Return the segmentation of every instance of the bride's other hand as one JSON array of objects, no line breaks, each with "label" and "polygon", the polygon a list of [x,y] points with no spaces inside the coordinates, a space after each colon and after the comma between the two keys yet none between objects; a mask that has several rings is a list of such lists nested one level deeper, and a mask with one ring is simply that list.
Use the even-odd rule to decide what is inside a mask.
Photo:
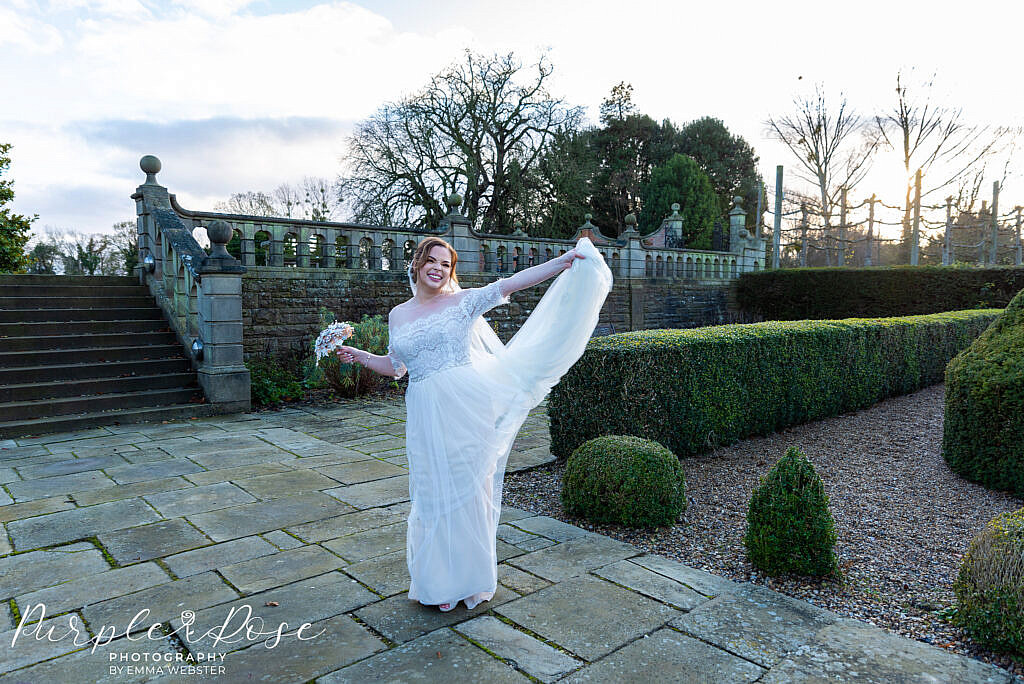
[{"label": "bride's other hand", "polygon": [[559,258],[564,259],[564,268],[570,268],[575,259],[585,259],[586,257],[578,253],[577,249],[571,249]]},{"label": "bride's other hand", "polygon": [[349,364],[357,362],[358,356],[361,352],[356,348],[348,346],[342,346],[336,350],[336,354],[341,362],[344,363]]}]

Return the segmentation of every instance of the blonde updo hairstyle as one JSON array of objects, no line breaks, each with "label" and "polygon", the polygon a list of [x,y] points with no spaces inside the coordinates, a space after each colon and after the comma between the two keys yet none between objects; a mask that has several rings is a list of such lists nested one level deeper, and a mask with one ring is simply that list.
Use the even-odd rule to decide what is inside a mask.
[{"label": "blonde updo hairstyle", "polygon": [[410,263],[411,274],[411,278],[414,283],[417,283],[419,269],[424,265],[430,252],[434,247],[441,246],[447,248],[451,256],[451,263],[450,282],[457,284],[458,282],[456,271],[456,267],[458,256],[454,248],[442,238],[431,236],[420,241],[417,246]]}]

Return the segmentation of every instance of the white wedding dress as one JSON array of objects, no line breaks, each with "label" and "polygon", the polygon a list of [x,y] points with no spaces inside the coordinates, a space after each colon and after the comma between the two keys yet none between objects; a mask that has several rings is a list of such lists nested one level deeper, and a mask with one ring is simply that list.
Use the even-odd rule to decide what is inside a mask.
[{"label": "white wedding dress", "polygon": [[504,346],[481,316],[487,311],[510,300],[501,292],[507,277],[482,287],[462,290],[454,285],[438,310],[400,325],[389,322],[389,356],[397,373],[408,372],[406,449],[410,472],[411,509],[408,522],[407,559],[411,580],[408,598],[429,605],[463,602],[470,608],[492,597],[496,589],[496,529],[501,509],[501,489],[506,462],[513,441],[528,412],[539,403],[561,376],[580,358],[597,323],[599,312],[611,287],[612,277],[601,255],[587,238],[579,239],[576,249],[585,259],[574,259],[572,266],[558,275],[518,333]]}]

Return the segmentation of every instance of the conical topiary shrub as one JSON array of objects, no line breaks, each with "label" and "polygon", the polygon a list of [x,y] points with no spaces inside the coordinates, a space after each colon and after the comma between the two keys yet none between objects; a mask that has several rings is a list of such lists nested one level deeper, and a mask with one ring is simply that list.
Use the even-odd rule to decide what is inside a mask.
[{"label": "conical topiary shrub", "polygon": [[750,501],[747,518],[748,526],[744,541],[750,561],[758,568],[771,575],[791,572],[803,575],[819,576],[836,575],[837,565],[834,549],[836,535],[823,484],[812,465],[798,449],[791,447],[772,469],[762,478]]},{"label": "conical topiary shrub", "polygon": [[955,622],[977,641],[990,647],[1024,657],[1024,509],[998,516],[987,524],[986,528],[973,540],[963,561],[954,587],[957,603]]},{"label": "conical topiary shrub", "polygon": [[989,487],[1024,495],[1024,290],[1013,298],[1002,315],[993,322],[971,346],[952,360],[946,370],[945,420],[942,452],[951,469],[966,478]]},{"label": "conical topiary shrub", "polygon": [[631,436],[603,436],[591,440],[579,446],[569,457],[563,479],[561,498],[566,511],[598,523],[616,523],[633,527],[652,527],[673,524],[686,507],[684,473],[677,457],[665,447],[654,441]]}]

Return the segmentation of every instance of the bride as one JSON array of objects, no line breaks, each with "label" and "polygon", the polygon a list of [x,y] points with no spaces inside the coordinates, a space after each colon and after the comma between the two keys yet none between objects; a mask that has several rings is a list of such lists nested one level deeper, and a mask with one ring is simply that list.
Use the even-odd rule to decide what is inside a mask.
[{"label": "bride", "polygon": [[[456,277],[457,252],[440,237],[427,237],[418,244],[408,271],[414,297],[390,310],[388,354],[380,356],[346,345],[336,351],[343,363],[359,363],[382,375],[399,378],[408,371],[406,439],[411,504],[407,536],[407,560],[411,581],[408,598],[449,611],[461,600],[469,608],[492,598],[497,586],[495,534],[501,510],[501,489],[506,462],[514,439],[528,412],[540,403],[559,378],[579,359],[596,325],[601,307],[611,287],[612,276],[602,257],[587,237],[581,238],[573,251],[478,288],[461,289]],[[503,345],[481,315],[497,306],[509,302],[509,295],[558,276],[510,343]]]}]

